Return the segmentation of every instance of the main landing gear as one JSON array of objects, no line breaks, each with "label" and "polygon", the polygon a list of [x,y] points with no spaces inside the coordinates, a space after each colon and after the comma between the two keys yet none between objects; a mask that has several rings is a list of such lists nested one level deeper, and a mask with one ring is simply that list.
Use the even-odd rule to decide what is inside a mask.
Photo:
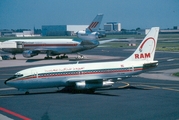
[{"label": "main landing gear", "polygon": [[52,57],[47,56],[45,57],[43,58],[45,59],[52,59]]},{"label": "main landing gear", "polygon": [[52,59],[52,57],[50,57],[51,53],[51,51],[47,51],[46,53],[46,57],[43,58],[46,59]]},{"label": "main landing gear", "polygon": [[17,54],[13,54],[13,58],[11,58],[15,60],[16,59],[15,55]]},{"label": "main landing gear", "polygon": [[56,56],[56,59],[61,59],[68,58],[68,55],[67,57],[65,53],[63,56],[58,56],[60,55]]},{"label": "main landing gear", "polygon": [[[67,57],[65,53],[63,56],[58,56],[60,55],[56,56],[56,59],[61,59],[68,58],[68,55]],[[43,59],[54,59],[48,55]]]},{"label": "main landing gear", "polygon": [[68,93],[79,93],[92,94],[95,92],[95,89],[84,89],[80,90],[76,89],[73,87],[66,87],[62,89],[61,92]]}]

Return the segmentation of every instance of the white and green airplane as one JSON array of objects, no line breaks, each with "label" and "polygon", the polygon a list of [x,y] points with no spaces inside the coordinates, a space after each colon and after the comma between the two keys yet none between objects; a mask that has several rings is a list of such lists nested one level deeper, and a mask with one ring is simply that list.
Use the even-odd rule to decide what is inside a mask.
[{"label": "white and green airplane", "polygon": [[157,44],[158,35],[159,31],[159,27],[153,27],[149,32],[135,51],[131,56],[126,59],[122,61],[103,62],[89,63],[82,63],[62,65],[53,65],[38,67],[29,68],[18,72],[12,77],[6,80],[5,83],[6,85],[14,87],[18,89],[19,90],[25,90],[27,94],[29,89],[45,88],[58,87],[64,87],[69,88],[75,91],[78,90],[87,90],[91,92],[93,92],[98,88],[109,87],[119,80],[132,77],[133,75],[137,75],[157,66],[159,61],[155,61],[154,58],[156,48]]}]

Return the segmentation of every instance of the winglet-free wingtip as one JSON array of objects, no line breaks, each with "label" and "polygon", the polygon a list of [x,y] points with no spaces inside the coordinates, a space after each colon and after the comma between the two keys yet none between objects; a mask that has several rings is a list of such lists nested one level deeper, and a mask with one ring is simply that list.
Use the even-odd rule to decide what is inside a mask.
[{"label": "winglet-free wingtip", "polygon": [[96,15],[105,15],[103,13],[99,13]]}]

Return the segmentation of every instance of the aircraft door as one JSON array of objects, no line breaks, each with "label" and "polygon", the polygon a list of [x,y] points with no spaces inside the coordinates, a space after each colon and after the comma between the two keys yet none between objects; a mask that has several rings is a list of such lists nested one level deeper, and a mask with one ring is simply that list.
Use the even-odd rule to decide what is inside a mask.
[{"label": "aircraft door", "polygon": [[38,78],[38,72],[36,70],[32,70],[31,73],[32,74],[34,78]]},{"label": "aircraft door", "polygon": [[132,64],[132,73],[134,70],[134,66]]},{"label": "aircraft door", "polygon": [[83,71],[81,70],[79,70],[79,75],[83,75]]}]

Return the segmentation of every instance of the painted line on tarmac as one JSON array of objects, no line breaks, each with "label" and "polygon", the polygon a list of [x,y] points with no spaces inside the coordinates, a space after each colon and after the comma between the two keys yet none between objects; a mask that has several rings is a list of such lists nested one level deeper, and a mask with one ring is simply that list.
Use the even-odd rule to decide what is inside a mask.
[{"label": "painted line on tarmac", "polygon": [[124,88],[129,86],[130,84],[126,82],[119,82],[125,84],[124,86],[120,86],[117,88]]},{"label": "painted line on tarmac", "polygon": [[14,75],[14,73],[10,74],[11,73],[7,74],[8,73],[4,74],[0,74],[3,75]]},{"label": "painted line on tarmac", "polygon": [[161,89],[167,90],[179,92],[179,89],[168,88],[165,87]]},{"label": "painted line on tarmac", "polygon": [[145,85],[143,84],[148,85],[161,85],[172,86],[170,85],[177,87],[175,86],[179,87],[179,84],[170,84],[164,83],[166,84],[160,83],[149,83],[137,82],[129,82],[135,84],[140,84]]},{"label": "painted line on tarmac", "polygon": [[148,88],[146,89],[159,89],[161,88],[157,86],[145,85],[141,85],[143,84],[139,85],[134,85],[137,86],[143,86]]},{"label": "painted line on tarmac", "polygon": [[148,85],[134,85],[137,86],[143,86],[148,87],[152,89],[159,89],[168,90],[172,91],[179,92],[179,89],[168,88],[166,87],[161,87]]},{"label": "painted line on tarmac", "polygon": [[9,96],[5,95],[0,95],[0,98],[5,98],[10,97],[14,97],[14,95],[7,95]]},{"label": "painted line on tarmac", "polygon": [[3,120],[15,120],[13,119],[12,119],[2,114],[0,114],[0,119]]},{"label": "painted line on tarmac", "polygon": [[2,111],[6,113],[14,116],[23,120],[31,120],[31,119],[26,117],[22,115],[9,110],[2,107],[0,107],[0,111]]},{"label": "painted line on tarmac", "polygon": [[166,61],[174,61],[176,59],[169,59]]},{"label": "painted line on tarmac", "polygon": [[13,90],[17,88],[15,88],[1,88],[0,91]]},{"label": "painted line on tarmac", "polygon": [[[161,67],[174,66],[176,66],[174,65],[178,66],[178,63],[174,64],[166,64],[161,66]],[[159,63],[160,65],[160,62]]]}]

